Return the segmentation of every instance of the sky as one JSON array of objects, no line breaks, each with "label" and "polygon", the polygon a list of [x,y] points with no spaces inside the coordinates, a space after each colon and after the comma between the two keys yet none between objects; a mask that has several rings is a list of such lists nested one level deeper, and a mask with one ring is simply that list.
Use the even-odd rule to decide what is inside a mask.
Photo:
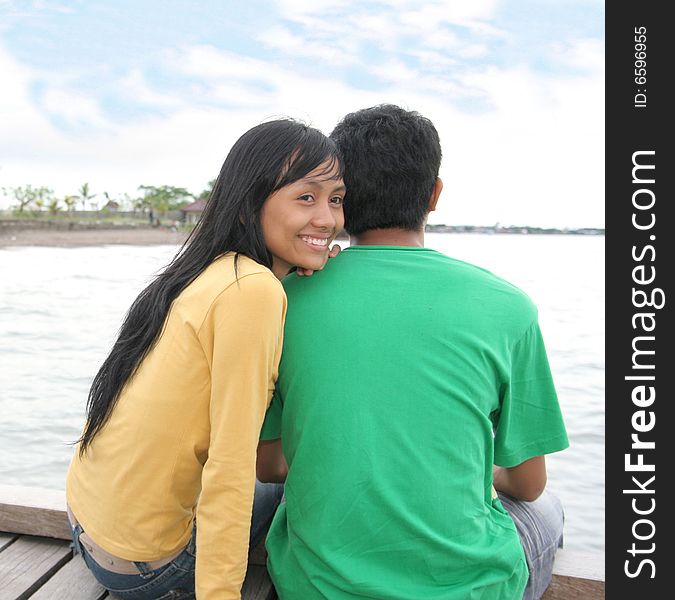
[{"label": "sky", "polygon": [[[276,117],[296,117],[328,134],[343,115],[382,103],[394,103],[430,118],[438,129],[444,154],[440,174],[445,186],[437,209],[428,222],[455,225],[520,225],[567,228],[604,226],[604,3],[600,0],[393,0],[369,1],[323,0],[224,0],[220,1],[150,0],[0,0],[0,188],[47,186],[59,196],[75,194],[84,182],[100,197],[139,196],[139,185],[173,185],[199,194],[216,175],[233,142],[250,127]],[[10,207],[12,197],[0,195],[0,207]]]}]

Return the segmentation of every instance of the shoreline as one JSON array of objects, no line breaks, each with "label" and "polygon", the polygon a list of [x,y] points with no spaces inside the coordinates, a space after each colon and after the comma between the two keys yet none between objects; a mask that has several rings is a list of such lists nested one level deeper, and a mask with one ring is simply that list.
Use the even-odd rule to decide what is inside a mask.
[{"label": "shoreline", "polygon": [[161,227],[157,228],[144,227],[122,228],[107,228],[77,229],[68,230],[28,228],[1,232],[0,237],[0,249],[31,246],[64,248],[109,245],[181,245],[187,238],[188,232]]},{"label": "shoreline", "polygon": [[[8,228],[0,227],[0,249],[34,246],[39,247],[56,247],[65,248],[110,245],[180,245],[187,239],[189,232],[166,227],[133,226],[83,227],[70,228],[45,226],[39,227],[18,227]],[[481,228],[457,228],[453,230],[446,227],[428,226],[427,233],[464,233],[509,235],[527,233],[534,235],[544,233],[536,231],[514,231],[507,229],[498,232]],[[336,237],[336,241],[350,239],[342,233]]]}]

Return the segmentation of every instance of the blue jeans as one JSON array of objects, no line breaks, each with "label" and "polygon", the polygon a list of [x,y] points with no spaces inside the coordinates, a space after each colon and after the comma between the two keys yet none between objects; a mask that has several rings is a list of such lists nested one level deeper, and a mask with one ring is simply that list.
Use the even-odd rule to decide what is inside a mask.
[{"label": "blue jeans", "polygon": [[526,502],[520,501],[498,492],[499,500],[510,515],[515,524],[525,552],[529,573],[529,578],[522,600],[539,600],[551,582],[553,563],[557,549],[563,545],[563,533],[564,513],[559,499],[545,491],[535,502]]},{"label": "blue jeans", "polygon": [[[195,598],[196,526],[187,546],[175,559],[156,570],[150,570],[144,562],[135,562],[139,570],[139,575],[116,574],[105,569],[93,560],[79,542],[79,538],[82,528],[78,525],[72,528],[73,544],[76,552],[82,554],[85,563],[101,585],[120,599],[129,600],[191,600]],[[283,494],[283,484],[263,484],[256,481],[250,538],[250,548],[257,546],[266,533]]]}]

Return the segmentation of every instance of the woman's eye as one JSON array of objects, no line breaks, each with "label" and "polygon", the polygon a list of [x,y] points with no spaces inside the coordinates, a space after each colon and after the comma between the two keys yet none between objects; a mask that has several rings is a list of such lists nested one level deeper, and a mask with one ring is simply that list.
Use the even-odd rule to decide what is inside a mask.
[{"label": "woman's eye", "polygon": [[314,200],[314,197],[310,194],[306,194],[301,196],[298,198],[304,201],[309,202],[310,202]]},{"label": "woman's eye", "polygon": [[330,202],[333,204],[338,205],[342,205],[343,201],[343,198],[340,196],[335,196],[331,198]]}]

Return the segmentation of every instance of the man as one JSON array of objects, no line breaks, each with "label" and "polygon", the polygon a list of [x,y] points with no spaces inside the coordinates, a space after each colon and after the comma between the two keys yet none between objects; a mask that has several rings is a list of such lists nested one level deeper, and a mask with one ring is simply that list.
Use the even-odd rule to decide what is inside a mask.
[{"label": "man", "polygon": [[267,536],[270,572],[281,600],[344,599],[516,599],[539,598],[549,583],[554,554],[562,538],[562,511],[556,499],[543,492],[546,482],[545,454],[565,449],[568,443],[534,307],[528,297],[516,287],[486,271],[424,247],[424,226],[429,212],[434,210],[443,186],[438,176],[441,152],[437,131],[428,119],[390,104],[348,114],[332,133],[345,158],[345,226],[352,244],[312,278],[289,277],[284,281],[288,300],[285,340],[275,398],[266,418],[259,448],[258,475],[261,480],[283,480],[288,463],[285,496]]}]

